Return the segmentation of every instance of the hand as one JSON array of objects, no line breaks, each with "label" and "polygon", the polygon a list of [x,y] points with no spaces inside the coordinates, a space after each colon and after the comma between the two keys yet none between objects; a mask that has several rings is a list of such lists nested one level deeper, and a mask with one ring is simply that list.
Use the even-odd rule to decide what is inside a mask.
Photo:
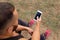
[{"label": "hand", "polygon": [[41,20],[41,16],[40,18],[37,17],[36,23],[39,24],[40,24]]},{"label": "hand", "polygon": [[37,21],[36,19],[37,22],[41,21],[41,16],[39,19],[37,15]]},{"label": "hand", "polygon": [[27,29],[30,34],[32,35],[33,33],[33,29],[29,28]]}]

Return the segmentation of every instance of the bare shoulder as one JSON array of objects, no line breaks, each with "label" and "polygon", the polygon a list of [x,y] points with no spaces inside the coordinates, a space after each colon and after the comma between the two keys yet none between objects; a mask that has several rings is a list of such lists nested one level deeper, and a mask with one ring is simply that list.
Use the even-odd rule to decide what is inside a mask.
[{"label": "bare shoulder", "polygon": [[25,38],[19,38],[21,39],[17,39],[20,40],[29,40]]}]

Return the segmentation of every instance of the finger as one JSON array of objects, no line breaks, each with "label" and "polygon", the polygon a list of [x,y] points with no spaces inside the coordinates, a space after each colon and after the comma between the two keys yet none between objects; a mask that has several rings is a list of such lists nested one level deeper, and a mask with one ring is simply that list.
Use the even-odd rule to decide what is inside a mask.
[{"label": "finger", "polygon": [[37,19],[38,21],[38,17],[37,15]]},{"label": "finger", "polygon": [[32,37],[33,32],[31,32],[30,34]]},{"label": "finger", "polygon": [[39,20],[40,22],[41,20],[41,16]]}]

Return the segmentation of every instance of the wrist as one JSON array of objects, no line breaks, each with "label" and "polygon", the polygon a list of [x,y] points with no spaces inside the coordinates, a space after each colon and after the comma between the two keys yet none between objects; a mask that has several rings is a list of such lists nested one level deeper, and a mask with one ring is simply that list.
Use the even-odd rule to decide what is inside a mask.
[{"label": "wrist", "polygon": [[40,24],[40,21],[35,23],[38,24],[36,25]]}]

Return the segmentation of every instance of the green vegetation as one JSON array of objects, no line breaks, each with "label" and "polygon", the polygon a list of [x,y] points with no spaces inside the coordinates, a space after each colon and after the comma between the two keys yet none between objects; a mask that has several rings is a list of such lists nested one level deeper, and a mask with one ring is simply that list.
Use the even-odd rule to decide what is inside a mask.
[{"label": "green vegetation", "polygon": [[59,12],[60,8],[60,1],[58,0],[27,0],[29,1],[25,0],[1,0],[1,2],[9,2],[15,5],[17,10],[19,13],[19,18],[21,18],[21,19],[29,21],[30,19],[34,18],[35,13],[36,15],[36,10],[41,10],[43,12],[42,17],[42,22],[43,24],[42,25],[46,26],[46,25],[52,29],[53,30],[58,30],[60,25],[60,19],[59,21],[60,17],[60,10]]},{"label": "green vegetation", "polygon": [[19,18],[28,22],[30,19],[33,19],[35,14],[36,14],[36,10],[41,10],[43,12],[42,17],[42,24],[45,28],[47,26],[51,29],[56,32],[57,31],[60,29],[60,0],[0,0],[0,2],[9,2],[15,5],[17,10],[19,14]]}]

